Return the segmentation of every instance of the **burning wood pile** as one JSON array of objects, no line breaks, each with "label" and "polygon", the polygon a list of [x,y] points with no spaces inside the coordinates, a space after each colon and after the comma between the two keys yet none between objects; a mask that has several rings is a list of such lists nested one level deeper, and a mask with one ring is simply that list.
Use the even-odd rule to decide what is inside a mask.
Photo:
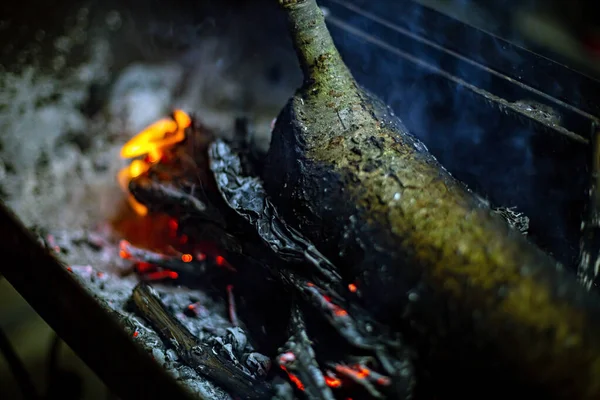
[{"label": "burning wood pile", "polygon": [[[156,295],[144,284],[135,288],[133,297],[139,311],[189,365],[236,396],[250,398],[293,395],[279,380],[283,371],[296,392],[311,398],[406,398],[451,392],[484,393],[491,387],[501,397],[517,390],[534,393],[547,390],[557,396],[595,397],[600,389],[594,382],[599,307],[577,282],[515,229],[515,221],[491,210],[487,204],[451,177],[383,104],[359,88],[338,55],[314,0],[281,2],[286,10],[306,82],[276,120],[269,154],[262,154],[249,144],[247,128],[241,120],[232,140],[215,139],[196,119],[179,110],[140,133],[122,148],[123,158],[134,158],[118,179],[129,195],[130,206],[142,215],[168,214],[177,243],[162,252],[149,251],[124,240],[120,247],[121,257],[135,260],[138,273],[147,280],[175,279],[181,282],[211,282],[227,294],[229,320],[269,355],[276,346],[274,361],[281,374],[268,369],[268,363],[246,357],[240,344],[227,343],[221,352],[197,340],[167,312]],[[460,375],[477,381],[470,389],[457,389]],[[445,389],[426,387],[429,381]]]},{"label": "burning wood pile", "polygon": [[[260,155],[253,154],[247,143],[247,132],[241,122],[234,141],[228,143],[213,136],[181,110],[175,110],[172,116],[156,122],[126,144],[122,150],[122,157],[134,158],[129,166],[120,172],[119,180],[131,196],[130,205],[141,215],[168,214],[177,242],[164,254],[144,249],[125,241],[120,244],[120,256],[135,261],[137,272],[146,280],[177,280],[191,284],[198,281],[222,282],[221,292],[227,293],[228,313],[231,322],[259,343],[266,343],[285,336],[273,361],[297,389],[312,398],[409,396],[413,385],[413,369],[408,352],[402,345],[402,338],[375,321],[371,315],[353,299],[360,295],[359,283],[344,283],[334,266],[312,243],[280,217],[255,174],[262,167]],[[207,360],[202,354],[211,354],[212,347],[204,348],[198,356],[192,349],[204,347],[164,309],[159,300],[146,285],[140,285],[134,291],[134,300],[145,319],[150,320],[166,342],[174,343],[182,358],[229,391],[244,398],[264,398],[274,394],[272,386],[264,380],[270,365],[265,357],[249,358],[233,352]],[[188,308],[193,314],[196,306],[192,304]],[[233,349],[244,350],[234,343]],[[277,311],[276,316],[263,315]],[[313,335],[318,333],[319,340],[315,341]]]}]

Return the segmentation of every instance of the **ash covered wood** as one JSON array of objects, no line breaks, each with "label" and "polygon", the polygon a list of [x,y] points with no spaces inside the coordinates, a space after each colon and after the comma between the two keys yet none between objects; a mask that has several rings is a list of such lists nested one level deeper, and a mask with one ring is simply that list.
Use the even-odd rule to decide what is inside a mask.
[{"label": "ash covered wood", "polygon": [[253,352],[251,348],[247,349],[247,341],[243,336],[245,332],[239,331],[229,337],[235,342],[226,344],[221,341],[214,340],[212,344],[202,343],[194,336],[176,319],[172,315],[160,299],[158,293],[145,284],[139,284],[134,288],[132,297],[136,307],[141,314],[156,330],[165,342],[170,344],[185,363],[192,367],[199,373],[226,389],[235,396],[245,399],[263,399],[271,397],[271,387],[263,380],[258,380],[256,376],[238,360],[234,352]]}]

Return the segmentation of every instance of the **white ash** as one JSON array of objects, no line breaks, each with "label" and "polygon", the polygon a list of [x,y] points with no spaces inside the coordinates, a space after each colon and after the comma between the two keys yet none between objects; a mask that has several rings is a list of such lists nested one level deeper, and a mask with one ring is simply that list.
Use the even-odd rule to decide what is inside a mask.
[{"label": "white ash", "polygon": [[[78,279],[105,308],[116,315],[132,338],[145,348],[166,371],[183,384],[185,388],[206,398],[217,399],[230,399],[229,395],[224,391],[199,375],[192,368],[181,362],[173,349],[167,348],[162,340],[154,330],[131,310],[130,301],[132,290],[139,281],[133,273],[124,277],[124,273],[132,268],[131,262],[120,258],[118,254],[118,247],[112,238],[99,231],[92,233],[83,230],[75,231],[63,230],[48,234],[40,232],[46,244],[57,252]],[[270,366],[270,358],[254,351],[245,334],[240,328],[233,326],[227,318],[227,310],[223,300],[212,298],[200,291],[181,286],[157,283],[152,283],[153,288],[157,291],[168,310],[191,332],[201,340],[212,345],[242,370],[251,376],[266,376]],[[190,316],[184,312],[190,304],[203,304],[206,311],[202,315]]]}]

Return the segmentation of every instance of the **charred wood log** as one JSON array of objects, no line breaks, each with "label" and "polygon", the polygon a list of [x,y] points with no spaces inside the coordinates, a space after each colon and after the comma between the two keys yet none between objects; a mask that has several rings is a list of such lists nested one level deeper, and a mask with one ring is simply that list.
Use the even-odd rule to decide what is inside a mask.
[{"label": "charred wood log", "polygon": [[257,380],[217,352],[214,348],[201,342],[170,314],[161,301],[157,293],[147,284],[142,283],[137,285],[133,292],[132,297],[134,304],[143,317],[151,324],[167,343],[171,344],[180,357],[200,374],[204,375],[240,398],[249,399],[260,399],[269,398],[272,390],[267,382]]},{"label": "charred wood log", "polygon": [[[582,290],[575,278],[508,224],[460,182],[452,177],[384,104],[360,88],[337,52],[315,0],[279,0],[290,20],[290,30],[305,79],[303,85],[280,113],[275,126],[264,174],[265,187],[282,215],[310,240],[335,265],[341,267],[340,273],[346,281],[359,280],[364,305],[382,321],[413,334],[422,358],[444,392],[453,388],[460,392],[469,389],[498,396],[527,388],[543,391],[553,398],[598,398],[600,394],[600,301]],[[456,384],[469,375],[470,387]]]}]

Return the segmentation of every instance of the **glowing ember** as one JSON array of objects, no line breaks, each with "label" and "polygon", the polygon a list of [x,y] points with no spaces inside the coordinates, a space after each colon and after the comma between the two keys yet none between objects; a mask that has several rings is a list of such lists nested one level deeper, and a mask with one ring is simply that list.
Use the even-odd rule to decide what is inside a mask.
[{"label": "glowing ember", "polygon": [[348,285],[348,288],[350,292],[355,293],[357,292],[357,285],[352,283]]},{"label": "glowing ember", "polygon": [[161,271],[151,272],[147,274],[144,276],[146,280],[153,281],[169,279],[177,279],[180,275],[176,272],[168,270],[163,270]]},{"label": "glowing ember", "polygon": [[342,365],[336,365],[336,371],[341,374],[351,377],[357,380],[361,380],[366,378],[370,375],[371,371],[368,369],[361,366],[354,366],[354,368],[349,367]]},{"label": "glowing ember", "polygon": [[335,311],[334,309],[334,314],[339,317],[343,317],[348,316],[348,315],[347,311],[341,308],[336,306]]},{"label": "glowing ember", "polygon": [[281,369],[286,372],[291,381],[294,383],[299,390],[304,391],[305,389],[304,385],[299,378],[295,375],[288,371],[284,365],[280,365]]},{"label": "glowing ember", "polygon": [[137,214],[143,216],[147,215],[148,211],[147,207],[139,203],[128,191],[129,182],[134,178],[139,176],[147,171],[151,165],[161,160],[163,157],[165,149],[185,139],[185,131],[191,124],[191,118],[184,112],[180,110],[175,110],[171,118],[164,118],[156,122],[145,129],[134,137],[123,146],[121,150],[121,157],[126,159],[135,158],[128,167],[123,168],[118,174],[117,179],[120,186],[128,195],[128,202]]},{"label": "glowing ember", "polygon": [[325,376],[325,381],[328,386],[332,388],[338,388],[342,386],[342,384],[341,380],[333,376]]}]

